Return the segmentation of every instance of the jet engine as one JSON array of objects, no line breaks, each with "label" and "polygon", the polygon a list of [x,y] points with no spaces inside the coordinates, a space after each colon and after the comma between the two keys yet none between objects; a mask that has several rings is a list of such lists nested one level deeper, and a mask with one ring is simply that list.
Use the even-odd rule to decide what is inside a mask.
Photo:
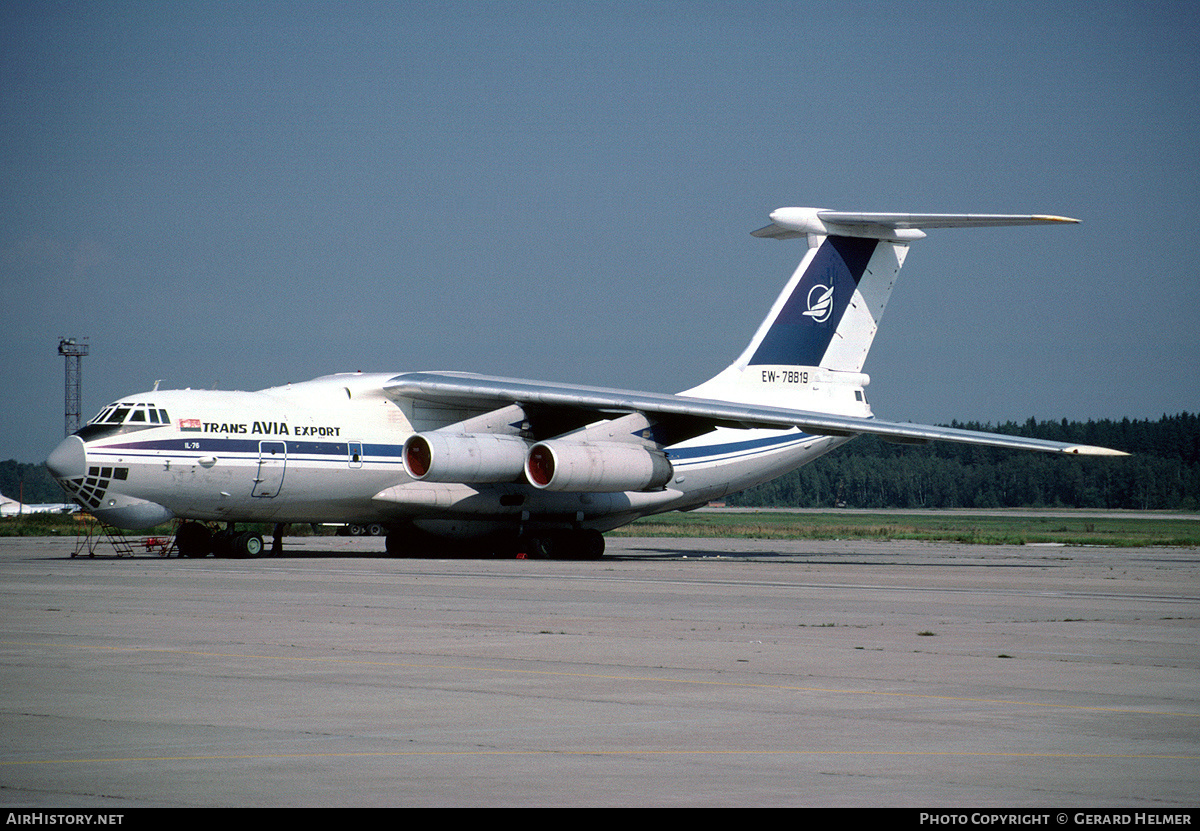
[{"label": "jet engine", "polygon": [[610,492],[654,490],[663,487],[672,477],[673,469],[665,454],[636,444],[618,443],[586,443],[551,440],[536,444],[529,450],[524,467],[526,477],[531,484],[542,490],[576,492]]},{"label": "jet engine", "polygon": [[492,483],[520,481],[529,444],[517,436],[497,434],[454,434],[435,431],[408,437],[403,449],[403,463],[408,474],[415,480],[443,483]]}]

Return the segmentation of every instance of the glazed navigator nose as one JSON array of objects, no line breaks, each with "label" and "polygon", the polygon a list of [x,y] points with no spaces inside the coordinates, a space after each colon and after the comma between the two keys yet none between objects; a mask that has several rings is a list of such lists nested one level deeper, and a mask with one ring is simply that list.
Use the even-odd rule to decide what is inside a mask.
[{"label": "glazed navigator nose", "polygon": [[67,480],[84,476],[86,472],[86,454],[84,442],[77,436],[73,435],[63,440],[51,453],[45,463],[49,471],[56,479]]}]

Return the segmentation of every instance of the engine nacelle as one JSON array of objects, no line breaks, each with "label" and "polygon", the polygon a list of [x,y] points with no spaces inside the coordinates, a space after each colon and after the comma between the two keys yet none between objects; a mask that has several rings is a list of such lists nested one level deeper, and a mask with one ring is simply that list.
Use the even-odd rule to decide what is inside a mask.
[{"label": "engine nacelle", "polygon": [[520,481],[529,445],[526,441],[516,436],[496,434],[456,434],[434,432],[410,436],[403,447],[403,462],[407,473],[414,479],[428,482],[451,483],[491,483]]},{"label": "engine nacelle", "polygon": [[550,440],[530,447],[524,468],[527,480],[537,488],[550,491],[585,492],[591,491],[604,492],[643,491],[661,488],[670,481],[674,469],[663,453],[636,444],[618,443],[587,443]]}]

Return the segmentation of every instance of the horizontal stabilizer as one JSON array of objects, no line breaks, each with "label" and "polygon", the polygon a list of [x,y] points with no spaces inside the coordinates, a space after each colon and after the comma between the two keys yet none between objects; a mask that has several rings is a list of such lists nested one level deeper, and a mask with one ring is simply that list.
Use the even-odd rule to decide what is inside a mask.
[{"label": "horizontal stabilizer", "polygon": [[1051,215],[915,213],[859,213],[800,207],[784,207],[769,214],[773,224],[752,232],[753,236],[762,238],[789,239],[815,234],[819,235],[856,236],[889,239],[921,239],[923,229],[964,227],[992,227],[1069,223],[1079,223],[1077,219]]}]

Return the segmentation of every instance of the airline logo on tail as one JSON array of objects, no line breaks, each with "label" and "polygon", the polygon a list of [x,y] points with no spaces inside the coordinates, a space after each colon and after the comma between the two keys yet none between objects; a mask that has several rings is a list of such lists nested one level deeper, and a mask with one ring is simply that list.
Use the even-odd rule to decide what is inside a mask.
[{"label": "airline logo on tail", "polygon": [[832,313],[834,287],[817,284],[811,289],[808,295],[808,308],[802,315],[809,317],[816,323],[824,323],[828,321]]}]

